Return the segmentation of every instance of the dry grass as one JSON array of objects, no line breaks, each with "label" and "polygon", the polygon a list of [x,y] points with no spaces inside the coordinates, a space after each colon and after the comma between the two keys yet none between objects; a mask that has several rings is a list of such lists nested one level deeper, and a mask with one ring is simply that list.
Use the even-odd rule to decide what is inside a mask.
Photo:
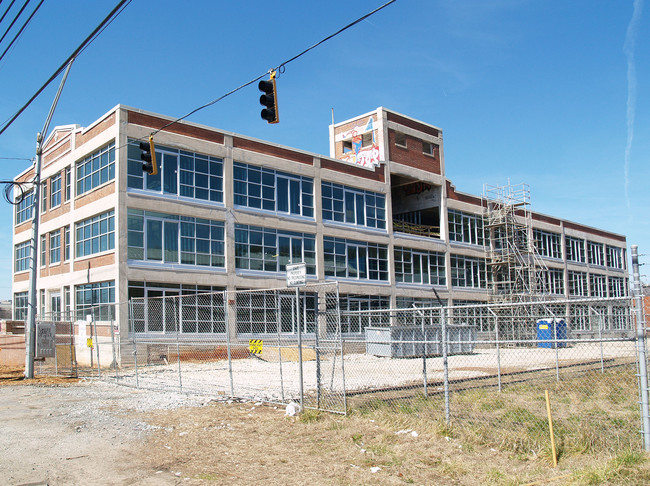
[{"label": "dry grass", "polygon": [[0,386],[25,385],[32,385],[36,384],[47,385],[65,385],[78,382],[78,378],[73,378],[62,376],[55,376],[37,375],[35,378],[28,380],[24,378],[24,367],[6,366],[0,365]]},{"label": "dry grass", "polygon": [[611,371],[606,379],[594,380],[588,376],[548,386],[554,399],[554,411],[559,454],[559,468],[553,469],[547,426],[543,388],[528,384],[516,385],[501,393],[491,390],[471,390],[453,395],[454,423],[447,425],[441,415],[443,401],[439,398],[390,404],[374,402],[343,417],[309,410],[298,417],[285,417],[282,408],[248,405],[215,405],[207,408],[166,412],[147,418],[162,427],[145,447],[153,467],[181,473],[182,477],[205,484],[251,484],[252,480],[265,484],[497,484],[501,485],[544,484],[650,484],[650,461],[641,451],[636,393],[623,385],[616,391],[616,384],[630,383],[625,372]]}]

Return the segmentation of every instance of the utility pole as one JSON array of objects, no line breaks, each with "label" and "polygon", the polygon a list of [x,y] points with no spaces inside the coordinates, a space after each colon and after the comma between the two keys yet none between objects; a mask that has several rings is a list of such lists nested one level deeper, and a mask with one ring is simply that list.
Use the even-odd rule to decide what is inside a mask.
[{"label": "utility pole", "polygon": [[25,327],[25,345],[26,351],[24,376],[28,379],[34,378],[34,369],[36,321],[36,316],[38,307],[37,282],[38,260],[38,247],[40,212],[40,194],[42,161],[41,159],[43,138],[46,134],[54,112],[74,59],[73,57],[69,62],[50,110],[42,131],[37,134],[37,141],[34,180],[34,196],[32,208],[32,235],[30,247],[31,254],[30,263],[28,304],[27,323]]}]

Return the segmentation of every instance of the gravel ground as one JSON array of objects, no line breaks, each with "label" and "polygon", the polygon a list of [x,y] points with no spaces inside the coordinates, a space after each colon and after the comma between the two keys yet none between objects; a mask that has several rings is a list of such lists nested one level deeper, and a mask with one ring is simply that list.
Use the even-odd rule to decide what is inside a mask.
[{"label": "gravel ground", "polygon": [[133,449],[141,446],[151,432],[158,429],[147,423],[147,415],[157,411],[202,406],[211,402],[209,398],[166,392],[142,391],[103,382],[94,381],[65,386],[51,386],[33,385],[0,387],[0,420],[2,427],[0,438],[0,475],[2,484],[16,485],[29,484],[163,484],[177,484],[180,479],[169,471],[155,471],[138,456],[132,453]]},{"label": "gravel ground", "polygon": [[[226,361],[204,362],[182,362],[180,377],[178,364],[138,366],[138,386],[158,390],[178,390],[181,384],[184,392],[212,395],[218,398],[231,394],[231,385],[233,395],[255,401],[285,403],[299,398],[299,366],[297,362],[271,362],[253,358],[233,360],[231,364]],[[555,368],[556,361],[562,365],[601,360],[601,346],[597,343],[583,343],[560,349],[542,348],[501,348],[498,357],[495,349],[477,349],[471,354],[448,356],[449,380],[495,375],[500,364],[502,372]],[[340,358],[320,360],[320,380],[326,389],[342,395],[344,387],[349,392],[417,383],[422,381],[423,360],[419,358],[411,359],[399,359],[361,354],[346,354],[343,366]],[[636,350],[633,342],[613,342],[602,345],[602,356],[604,360],[634,360]],[[317,364],[315,360],[303,362],[303,380],[305,393],[316,390],[317,378]],[[426,359],[428,381],[443,380],[443,360],[440,356]],[[136,386],[135,370],[123,371],[119,375],[119,383]],[[232,366],[232,382],[228,368]]]}]

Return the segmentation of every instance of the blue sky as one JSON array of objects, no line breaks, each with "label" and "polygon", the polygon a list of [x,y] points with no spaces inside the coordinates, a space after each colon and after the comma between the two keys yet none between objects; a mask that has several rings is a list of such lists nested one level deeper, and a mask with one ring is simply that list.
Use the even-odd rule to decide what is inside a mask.
[{"label": "blue sky", "polygon": [[[278,81],[280,124],[268,125],[259,117],[258,90],[253,85],[194,115],[188,120],[326,155],[332,107],[337,122],[382,106],[443,128],[447,175],[459,191],[481,195],[484,184],[529,183],[533,210],[626,235],[629,245],[637,243],[641,254],[650,254],[650,189],[650,10],[640,1],[399,0],[392,5],[286,66]],[[222,2],[208,1],[135,0],[74,63],[51,126],[77,123],[85,127],[118,103],[178,117],[254,78],[382,4],[384,0],[351,2],[257,1]],[[118,2],[114,0],[46,0],[24,33],[0,63],[0,122],[4,122],[30,97]],[[57,79],[0,138],[0,157],[34,157],[36,133],[41,129],[58,85]],[[10,298],[12,255],[11,233],[5,230],[0,237],[0,298]],[[10,179],[30,165],[28,161],[0,160],[0,179]],[[10,229],[12,206],[0,203],[0,220]],[[0,44],[2,52],[16,29]],[[7,19],[0,26],[0,34],[8,27]]]}]

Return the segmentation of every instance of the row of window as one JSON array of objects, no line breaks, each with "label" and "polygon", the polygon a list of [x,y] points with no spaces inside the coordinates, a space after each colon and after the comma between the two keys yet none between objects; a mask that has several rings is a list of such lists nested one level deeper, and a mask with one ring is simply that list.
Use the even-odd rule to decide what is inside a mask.
[{"label": "row of window", "polygon": [[[583,272],[567,271],[567,278],[568,292],[569,296],[584,297],[588,296],[595,297],[622,297],[627,295],[627,290],[626,279],[623,277],[616,277]],[[565,295],[564,272],[562,269],[549,269],[541,273],[542,285],[545,291],[551,294],[561,295]]]},{"label": "row of window", "polygon": [[[76,184],[76,195],[81,195],[115,178],[115,148],[113,142],[77,162],[75,166]],[[45,180],[41,184],[41,214],[53,209],[72,198],[72,174],[71,167],[67,167],[61,171]],[[30,190],[16,205],[16,226],[32,219],[33,213],[34,194]]]},{"label": "row of window", "polygon": [[[625,249],[573,237],[565,236],[565,245],[566,257],[568,261],[583,263],[587,263],[597,266],[606,266],[610,268],[621,269],[625,269]],[[534,228],[533,233],[536,248],[541,256],[558,259],[562,259],[561,244],[562,239],[560,234],[541,230]]]},{"label": "row of window", "polygon": [[[52,319],[58,319],[62,317],[66,319],[71,318],[75,320],[85,320],[87,315],[91,315],[97,320],[115,320],[115,281],[107,281],[74,286],[75,298],[75,311],[73,316],[70,315],[70,287],[64,287],[64,302],[62,307],[60,293],[51,296],[51,303],[50,310]],[[28,297],[28,292],[14,293],[14,310],[13,319],[18,320],[26,320],[29,304]],[[45,317],[45,301],[46,297],[45,290],[40,290],[40,301],[39,314]]]},{"label": "row of window", "polygon": [[[143,173],[138,142],[130,141],[128,148],[128,187],[223,203],[223,160],[216,158],[158,145],[156,154],[159,165],[158,175]],[[235,162],[233,168],[235,205],[313,218],[313,179],[266,168]],[[373,228],[386,229],[385,195],[328,182],[322,182],[323,220]],[[115,146],[111,143],[78,162],[75,167],[77,196],[115,178]],[[566,260],[619,269],[625,269],[625,249],[566,236]],[[450,209],[448,213],[450,240],[477,245],[485,245],[483,221],[480,215]],[[71,195],[71,171],[70,166],[49,179],[50,194],[48,199],[46,180],[42,188],[42,211],[56,207],[61,204],[62,196],[67,202]],[[561,259],[561,234],[534,229],[533,236],[536,249],[542,256]],[[33,193],[28,193],[16,206],[16,223],[21,224],[32,217]]]},{"label": "row of window", "polygon": [[[83,257],[114,249],[115,245],[114,211],[112,210],[75,223],[75,257]],[[49,265],[54,265],[70,259],[71,238],[70,225],[40,236],[40,265],[45,267],[48,263],[48,253],[49,255]],[[14,272],[29,270],[29,261],[31,253],[30,242],[26,241],[15,245],[15,261]]]}]

